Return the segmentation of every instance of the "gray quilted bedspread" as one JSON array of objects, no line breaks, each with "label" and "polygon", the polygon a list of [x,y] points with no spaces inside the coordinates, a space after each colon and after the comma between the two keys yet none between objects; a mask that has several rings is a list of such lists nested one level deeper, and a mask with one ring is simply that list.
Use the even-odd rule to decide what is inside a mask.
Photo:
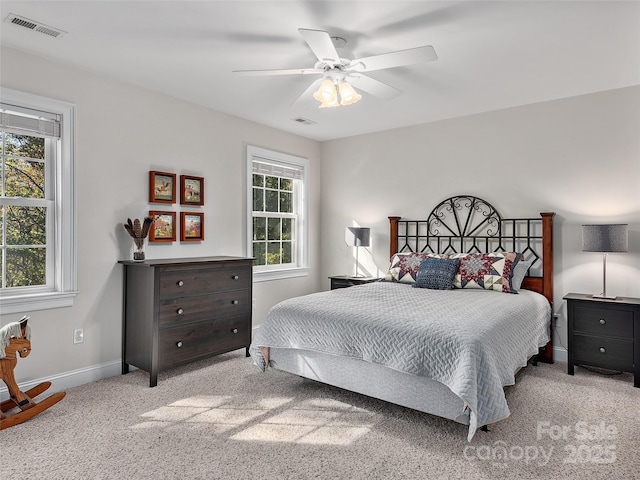
[{"label": "gray quilted bedspread", "polygon": [[250,352],[255,363],[264,370],[267,366],[259,347],[306,349],[337,355],[353,357],[411,374],[426,376],[442,383],[463,400],[470,410],[469,441],[478,427],[506,418],[510,414],[502,387],[514,384],[517,370],[526,365],[528,358],[548,342],[550,307],[544,296],[524,290],[517,294],[467,289],[446,291],[415,288],[405,284],[378,282],[318,293],[286,300],[273,307],[255,333]]}]

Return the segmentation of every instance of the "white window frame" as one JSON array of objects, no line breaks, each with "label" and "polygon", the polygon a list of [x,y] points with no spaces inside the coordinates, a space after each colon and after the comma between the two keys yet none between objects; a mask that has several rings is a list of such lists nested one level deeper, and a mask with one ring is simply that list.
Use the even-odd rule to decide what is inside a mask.
[{"label": "white window frame", "polygon": [[[50,275],[54,275],[50,286],[39,289],[22,289],[0,290],[1,310],[3,314],[18,313],[72,306],[77,292],[76,199],[76,157],[75,152],[76,108],[73,104],[0,87],[0,97],[2,102],[22,107],[57,114],[61,119],[61,134],[55,164],[51,173],[47,172],[47,181],[53,182],[54,204],[53,226],[54,230],[52,245],[47,247],[52,253],[53,269],[47,264],[47,282]],[[51,229],[51,224],[47,223],[47,229]]]},{"label": "white window frame", "polygon": [[308,191],[309,179],[309,163],[308,159],[252,146],[247,146],[247,240],[246,247],[248,256],[253,256],[253,165],[254,161],[302,170],[301,185],[296,199],[297,203],[298,220],[296,224],[296,266],[273,265],[269,266],[253,266],[253,280],[257,282],[304,276],[308,275],[309,271],[308,259],[309,255],[309,195]]}]

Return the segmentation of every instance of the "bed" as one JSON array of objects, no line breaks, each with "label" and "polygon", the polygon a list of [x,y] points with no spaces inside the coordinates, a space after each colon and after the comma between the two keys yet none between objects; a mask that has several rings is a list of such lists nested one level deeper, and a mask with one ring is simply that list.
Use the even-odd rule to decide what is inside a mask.
[{"label": "bed", "polygon": [[504,219],[488,201],[469,195],[460,195],[446,199],[436,206],[425,220],[410,220],[389,216],[391,265],[383,281],[312,294],[287,300],[273,307],[255,333],[250,350],[254,363],[264,371],[270,367],[468,425],[469,442],[478,428],[502,420],[510,414],[504,394],[504,387],[515,383],[515,374],[531,360],[553,362],[550,338],[551,303],[553,298],[553,213],[545,212],[534,218]]}]

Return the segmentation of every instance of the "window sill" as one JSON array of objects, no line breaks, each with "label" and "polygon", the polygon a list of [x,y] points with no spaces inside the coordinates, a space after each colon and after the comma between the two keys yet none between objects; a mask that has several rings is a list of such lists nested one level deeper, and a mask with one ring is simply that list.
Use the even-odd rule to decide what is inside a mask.
[{"label": "window sill", "polygon": [[298,277],[307,276],[309,272],[309,267],[302,267],[298,268],[294,268],[277,270],[270,270],[256,271],[254,268],[253,275],[253,281],[258,282],[275,280]]},{"label": "window sill", "polygon": [[2,314],[21,313],[27,313],[32,311],[43,310],[73,306],[75,297],[78,292],[59,292],[35,294],[24,295],[12,297],[0,297],[2,304]]}]

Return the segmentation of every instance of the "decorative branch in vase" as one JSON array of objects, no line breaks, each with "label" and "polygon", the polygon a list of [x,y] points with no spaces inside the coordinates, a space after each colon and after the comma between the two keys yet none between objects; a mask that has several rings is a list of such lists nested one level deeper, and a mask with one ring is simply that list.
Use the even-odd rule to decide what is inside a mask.
[{"label": "decorative branch in vase", "polygon": [[154,221],[154,219],[150,217],[145,217],[142,223],[137,217],[133,222],[130,218],[127,219],[127,223],[122,224],[133,239],[134,245],[134,252],[133,257],[134,261],[141,261],[145,260],[145,240]]}]

